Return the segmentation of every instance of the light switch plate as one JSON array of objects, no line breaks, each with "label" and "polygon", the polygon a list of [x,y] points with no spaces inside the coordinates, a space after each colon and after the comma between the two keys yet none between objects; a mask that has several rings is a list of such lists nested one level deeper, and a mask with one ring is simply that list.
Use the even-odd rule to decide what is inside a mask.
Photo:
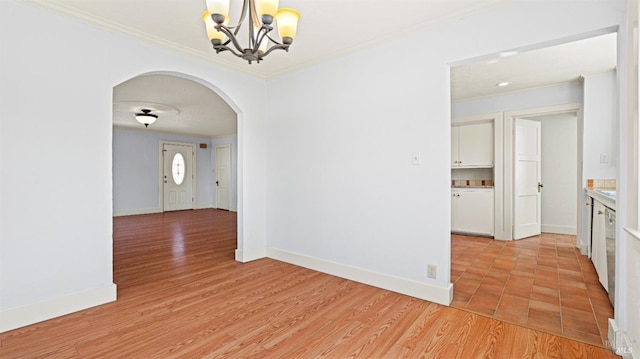
[{"label": "light switch plate", "polygon": [[608,155],[604,154],[600,154],[600,163],[608,163],[609,161]]}]

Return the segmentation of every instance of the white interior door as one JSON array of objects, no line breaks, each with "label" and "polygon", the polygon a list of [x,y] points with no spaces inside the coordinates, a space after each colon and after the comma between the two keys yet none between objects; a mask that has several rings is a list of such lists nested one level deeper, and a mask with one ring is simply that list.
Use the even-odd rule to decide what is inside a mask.
[{"label": "white interior door", "polygon": [[194,194],[193,187],[194,169],[193,167],[194,145],[188,144],[181,145],[177,144],[169,144],[165,143],[163,146],[163,211],[170,211],[190,209],[194,209]]},{"label": "white interior door", "polygon": [[220,209],[230,210],[231,184],[231,150],[230,145],[223,145],[221,146],[216,146],[215,149],[216,196],[216,207]]},{"label": "white interior door", "polygon": [[541,122],[522,119],[515,119],[514,154],[514,216],[513,239],[520,239],[537,235],[541,233],[541,152]]}]

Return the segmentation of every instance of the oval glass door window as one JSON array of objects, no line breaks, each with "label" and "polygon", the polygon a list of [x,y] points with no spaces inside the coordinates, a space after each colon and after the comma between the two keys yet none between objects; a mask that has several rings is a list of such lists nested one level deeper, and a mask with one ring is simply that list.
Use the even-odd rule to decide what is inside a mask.
[{"label": "oval glass door window", "polygon": [[185,163],[183,155],[179,153],[176,153],[172,161],[172,173],[174,182],[178,185],[181,185],[184,180],[185,174]]}]

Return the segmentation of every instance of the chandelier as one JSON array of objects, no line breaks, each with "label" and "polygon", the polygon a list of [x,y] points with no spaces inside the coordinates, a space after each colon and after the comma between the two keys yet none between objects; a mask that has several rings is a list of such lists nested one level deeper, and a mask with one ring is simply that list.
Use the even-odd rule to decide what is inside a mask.
[{"label": "chandelier", "polygon": [[[201,15],[205,23],[208,37],[216,53],[227,51],[245,60],[250,64],[254,61],[258,63],[274,50],[288,50],[296,35],[297,25],[300,15],[296,10],[288,8],[277,9],[279,0],[244,0],[240,18],[236,26],[229,26],[229,0],[206,0],[207,10]],[[248,44],[244,48],[240,43],[237,36],[248,14],[249,18],[248,23]],[[280,42],[271,36],[275,19],[277,24]]]}]

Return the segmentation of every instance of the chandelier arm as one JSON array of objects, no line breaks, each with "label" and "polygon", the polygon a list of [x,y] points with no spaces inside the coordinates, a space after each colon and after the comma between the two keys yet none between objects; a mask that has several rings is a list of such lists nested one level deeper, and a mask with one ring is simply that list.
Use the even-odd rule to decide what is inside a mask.
[{"label": "chandelier arm", "polygon": [[275,44],[280,45],[282,45],[282,43],[276,40],[267,34],[264,35],[269,39],[269,40]]},{"label": "chandelier arm", "polygon": [[250,6],[249,3],[251,0],[244,0],[240,18],[236,26],[234,27],[235,29],[234,35],[238,35],[237,34],[246,16],[247,10],[246,12],[248,6]]},{"label": "chandelier arm", "polygon": [[234,49],[224,45],[214,45],[214,48],[217,52],[228,51],[237,57],[242,58],[242,53],[237,53],[239,52],[234,51]]},{"label": "chandelier arm", "polygon": [[269,40],[270,39],[267,34],[273,29],[273,28],[269,26],[263,25],[260,29],[256,35],[255,43],[253,47],[253,51],[255,52],[259,50],[260,45],[266,36]]},{"label": "chandelier arm", "polygon": [[275,45],[270,48],[264,53],[260,56],[263,58],[265,57],[273,51],[276,50],[284,50],[288,52],[289,45],[285,44],[278,44],[276,45]]},{"label": "chandelier arm", "polygon": [[228,39],[225,43],[225,45],[229,43],[229,41],[231,41],[236,49],[240,52],[244,51],[242,47],[235,36],[230,30],[229,28],[223,25],[218,25],[217,27],[218,31],[222,31],[226,35]]},{"label": "chandelier arm", "polygon": [[246,0],[250,2],[250,16],[253,24],[256,26],[259,24],[261,25],[262,23],[262,21],[258,18],[257,11],[255,4],[255,0]]}]

